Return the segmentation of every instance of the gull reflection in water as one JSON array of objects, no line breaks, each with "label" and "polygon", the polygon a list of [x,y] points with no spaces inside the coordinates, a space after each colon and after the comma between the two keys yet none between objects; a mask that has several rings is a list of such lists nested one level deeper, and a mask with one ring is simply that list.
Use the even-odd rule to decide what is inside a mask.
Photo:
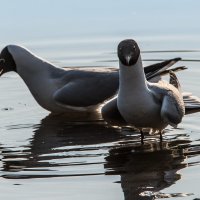
[{"label": "gull reflection in water", "polygon": [[[114,142],[120,140],[123,136],[118,129],[109,127],[100,119],[93,116],[85,116],[84,121],[76,119],[70,117],[70,121],[67,115],[61,116],[50,115],[43,119],[42,119],[40,124],[35,126],[34,134],[30,141],[29,145],[22,147],[18,150],[15,148],[2,148],[3,162],[4,178],[41,178],[54,177],[71,176],[92,175],[103,174],[105,169],[99,170],[100,166],[104,161],[104,154],[107,153],[109,146]],[[89,165],[94,170],[90,171]]]},{"label": "gull reflection in water", "polygon": [[121,143],[115,147],[110,149],[109,154],[106,158],[106,162],[105,167],[107,169],[106,174],[108,175],[119,174],[121,177],[120,183],[124,194],[125,200],[131,200],[135,199],[140,200],[150,200],[160,198],[179,197],[192,195],[193,194],[181,193],[166,194],[158,192],[170,186],[180,179],[181,175],[177,171],[183,168],[187,165],[184,161],[188,152],[190,140],[172,140],[167,141],[163,141],[162,143],[149,141],[142,145],[141,145],[135,141]]},{"label": "gull reflection in water", "polygon": [[[138,199],[150,199],[166,197],[167,194],[158,193],[163,189],[169,187],[182,177],[177,171],[186,166],[185,160],[186,156],[195,156],[200,154],[200,151],[195,151],[188,136],[184,134],[176,134],[174,129],[172,138],[166,139],[160,143],[158,138],[150,137],[146,138],[144,145],[140,144],[140,134],[128,129],[126,130],[112,127],[108,127],[106,123],[99,118],[94,118],[94,116],[87,116],[82,120],[70,120],[65,116],[58,116],[50,115],[41,120],[40,124],[34,126],[34,133],[28,144],[19,148],[21,149],[1,147],[2,152],[3,172],[2,177],[12,179],[37,178],[62,177],[70,176],[117,175],[121,177],[120,183],[126,200]],[[176,196],[180,196],[184,194],[170,194]]]}]

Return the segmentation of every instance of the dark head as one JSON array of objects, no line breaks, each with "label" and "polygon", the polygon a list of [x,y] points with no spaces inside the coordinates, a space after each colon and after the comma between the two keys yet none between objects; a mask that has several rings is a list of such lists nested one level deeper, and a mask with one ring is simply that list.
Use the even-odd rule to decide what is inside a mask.
[{"label": "dark head", "polygon": [[124,64],[126,66],[130,66],[134,65],[137,61],[140,55],[140,50],[137,44],[134,40],[130,39],[126,39],[126,40],[121,41],[118,46],[118,55],[119,59],[123,65]]},{"label": "dark head", "polygon": [[16,71],[16,65],[14,60],[12,56],[8,50],[8,47],[6,47],[1,51],[0,56],[0,76],[5,73],[11,71]]}]

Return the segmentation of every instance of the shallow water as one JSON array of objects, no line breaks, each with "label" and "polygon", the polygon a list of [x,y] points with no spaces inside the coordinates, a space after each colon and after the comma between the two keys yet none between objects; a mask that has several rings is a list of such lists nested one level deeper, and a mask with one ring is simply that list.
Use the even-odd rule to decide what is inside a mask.
[{"label": "shallow water", "polygon": [[[66,199],[75,200],[84,199],[107,200],[157,199],[161,198],[176,199],[200,199],[199,187],[200,183],[200,142],[199,113],[186,116],[178,129],[167,128],[163,143],[159,143],[159,138],[146,135],[144,146],[140,145],[140,134],[129,128],[123,129],[109,126],[104,122],[89,115],[85,120],[79,119],[73,120],[65,116],[53,116],[38,105],[19,76],[14,73],[10,73],[0,78],[0,195],[1,199],[56,199],[61,200]],[[176,66],[187,66],[188,70],[178,73],[183,90],[191,92],[195,95],[200,96],[199,82],[200,66],[200,30],[197,24],[200,15],[198,11],[199,3],[194,1],[174,1],[173,6],[166,1],[139,1],[102,1],[95,4],[88,0],[83,2],[77,1],[62,1],[58,4],[47,5],[48,1],[34,1],[28,5],[26,1],[20,0],[11,5],[5,1],[0,14],[1,30],[1,47],[9,43],[17,43],[25,46],[40,56],[61,67],[70,66],[118,66],[116,51],[116,47],[119,41],[125,38],[135,38],[141,47],[144,66],[158,61],[175,57],[180,57],[184,58]],[[52,15],[53,11],[57,15]]]}]

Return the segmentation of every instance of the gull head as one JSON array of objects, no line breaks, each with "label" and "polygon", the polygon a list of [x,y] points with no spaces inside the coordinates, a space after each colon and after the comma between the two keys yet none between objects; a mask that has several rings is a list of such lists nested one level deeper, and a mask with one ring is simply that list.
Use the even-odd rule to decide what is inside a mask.
[{"label": "gull head", "polygon": [[121,41],[118,46],[118,56],[121,63],[126,66],[133,66],[137,61],[140,55],[140,50],[137,44],[134,40],[130,39],[126,39],[126,40]]},{"label": "gull head", "polygon": [[16,65],[14,60],[12,56],[8,50],[8,47],[6,47],[1,51],[0,56],[0,76],[7,72],[12,71],[16,71]]}]

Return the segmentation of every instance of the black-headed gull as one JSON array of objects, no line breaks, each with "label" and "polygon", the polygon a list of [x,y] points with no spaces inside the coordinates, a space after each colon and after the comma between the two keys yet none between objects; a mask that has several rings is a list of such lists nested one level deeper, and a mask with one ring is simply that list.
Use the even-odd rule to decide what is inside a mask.
[{"label": "black-headed gull", "polygon": [[163,81],[159,81],[156,83],[151,83],[146,79],[141,59],[140,50],[137,44],[134,40],[128,39],[119,43],[118,48],[119,66],[120,70],[119,77],[119,90],[117,98],[112,100],[102,108],[102,115],[107,122],[123,125],[132,125],[140,130],[143,140],[143,129],[149,128],[154,133],[159,133],[162,139],[162,130],[168,125],[175,127],[181,122],[185,112],[188,113],[200,111],[200,100],[197,98],[190,95],[187,95],[183,98],[179,82],[175,74],[170,70],[170,83]]},{"label": "black-headed gull", "polygon": [[[100,68],[96,67],[86,68],[67,68],[65,69],[59,68],[52,64],[35,55],[27,49],[23,47],[15,45],[7,45],[2,51],[0,55],[0,75],[10,71],[16,71],[24,81],[28,87],[33,96],[39,104],[39,105],[53,113],[65,113],[71,111],[92,111],[96,110],[98,106],[115,95],[117,93],[119,85],[119,76],[117,68]],[[153,81],[163,74],[168,73],[167,69],[179,60],[181,58],[176,58],[152,65],[145,68],[147,79],[151,79]],[[185,69],[184,67],[174,68],[175,71]]]}]

